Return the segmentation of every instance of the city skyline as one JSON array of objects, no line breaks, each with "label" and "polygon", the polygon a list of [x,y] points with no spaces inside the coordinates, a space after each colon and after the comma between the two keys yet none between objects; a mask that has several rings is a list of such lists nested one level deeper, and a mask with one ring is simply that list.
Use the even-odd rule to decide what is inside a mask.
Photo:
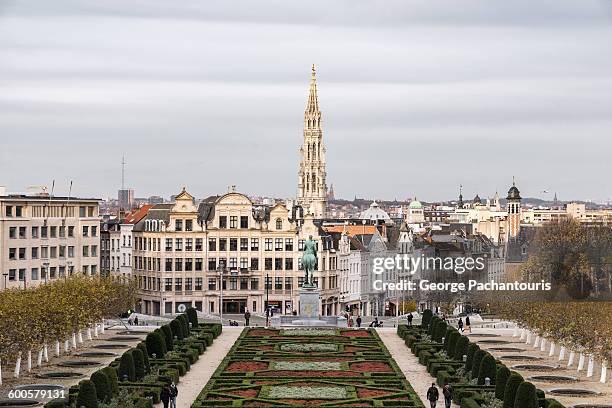
[{"label": "city skyline", "polygon": [[215,2],[207,8],[195,2],[155,8],[131,7],[115,2],[96,3],[62,0],[51,6],[27,1],[10,2],[0,12],[0,83],[1,184],[9,191],[23,191],[30,185],[55,185],[56,194],[66,194],[73,179],[73,196],[115,197],[121,181],[121,157],[126,156],[126,186],[135,188],[137,197],[176,194],[183,185],[202,195],[221,194],[231,185],[251,195],[295,197],[302,129],[311,64],[316,63],[327,156],[328,185],[333,184],[337,197],[351,199],[355,196],[391,200],[416,196],[428,201],[446,200],[458,194],[458,185],[464,185],[464,197],[503,195],[515,177],[523,195],[551,200],[555,191],[561,200],[611,201],[605,178],[612,170],[605,153],[612,149],[609,136],[612,125],[608,107],[612,105],[611,59],[605,38],[612,36],[609,7],[599,1],[488,6],[485,2],[445,3],[425,9],[414,3],[389,2],[383,10],[374,2],[351,8],[326,5],[323,17],[314,8],[267,1],[261,9],[249,11]]}]

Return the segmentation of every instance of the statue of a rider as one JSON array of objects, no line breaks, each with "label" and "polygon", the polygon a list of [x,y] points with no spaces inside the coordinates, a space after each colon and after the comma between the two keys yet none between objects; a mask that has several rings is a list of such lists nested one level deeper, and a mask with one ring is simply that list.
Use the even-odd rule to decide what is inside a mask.
[{"label": "statue of a rider", "polygon": [[317,244],[311,234],[304,244],[304,253],[302,257],[302,266],[305,271],[305,280],[302,287],[314,287],[313,278],[313,274],[317,264]]}]

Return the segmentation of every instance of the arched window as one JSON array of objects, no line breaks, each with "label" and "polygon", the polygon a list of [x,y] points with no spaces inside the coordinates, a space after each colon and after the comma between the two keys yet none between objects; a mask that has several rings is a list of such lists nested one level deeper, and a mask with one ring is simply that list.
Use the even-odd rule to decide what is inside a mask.
[{"label": "arched window", "polygon": [[283,223],[281,218],[277,218],[276,221],[276,229],[278,230],[282,230],[283,227]]},{"label": "arched window", "polygon": [[150,231],[150,225],[151,221],[149,220],[145,220],[145,231]]}]

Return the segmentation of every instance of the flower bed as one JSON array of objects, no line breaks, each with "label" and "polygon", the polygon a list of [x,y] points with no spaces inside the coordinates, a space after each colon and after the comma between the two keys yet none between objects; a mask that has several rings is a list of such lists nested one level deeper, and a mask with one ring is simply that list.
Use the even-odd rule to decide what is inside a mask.
[{"label": "flower bed", "polygon": [[192,406],[196,408],[219,406],[249,407],[298,406],[354,407],[359,406],[411,407],[423,408],[422,404],[374,330],[329,329],[246,329],[243,332],[230,352],[219,366]]}]

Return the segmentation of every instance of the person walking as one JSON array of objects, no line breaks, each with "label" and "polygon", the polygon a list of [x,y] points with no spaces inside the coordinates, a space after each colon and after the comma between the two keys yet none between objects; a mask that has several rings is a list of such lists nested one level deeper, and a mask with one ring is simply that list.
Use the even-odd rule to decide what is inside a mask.
[{"label": "person walking", "polygon": [[471,326],[469,316],[466,316],[465,323],[465,330],[471,333]]},{"label": "person walking", "polygon": [[170,388],[170,394],[171,392],[170,398],[171,408],[176,408],[176,401],[178,394],[178,389],[175,383],[172,383],[169,388]]},{"label": "person walking", "polygon": [[445,401],[445,408],[451,408],[452,400],[452,390],[453,392],[451,385],[447,383],[445,383],[445,384],[442,391]]},{"label": "person walking", "polygon": [[248,309],[246,309],[244,314],[245,322],[245,326],[249,326],[249,323],[251,315]]},{"label": "person walking", "polygon": [[411,312],[410,312],[407,317],[408,325],[408,326],[412,326],[412,324],[413,316]]},{"label": "person walking", "polygon": [[134,325],[138,326],[139,324],[139,320],[137,316],[134,318]]},{"label": "person walking", "polygon": [[463,326],[463,321],[461,317],[460,316],[458,323],[458,328],[461,332],[465,331],[463,329],[464,324]]},{"label": "person walking", "polygon": [[169,404],[171,397],[171,392],[169,384],[165,384],[161,391],[160,396],[164,408],[169,408]]},{"label": "person walking", "polygon": [[348,319],[347,325],[349,328],[353,327],[353,319],[350,315]]},{"label": "person walking", "polygon": [[357,316],[356,321],[357,327],[360,328],[361,326],[362,321],[361,316]]},{"label": "person walking", "polygon": [[439,398],[439,392],[434,382],[428,390],[426,395],[427,399],[430,403],[430,407],[432,408],[436,408],[437,401]]}]

